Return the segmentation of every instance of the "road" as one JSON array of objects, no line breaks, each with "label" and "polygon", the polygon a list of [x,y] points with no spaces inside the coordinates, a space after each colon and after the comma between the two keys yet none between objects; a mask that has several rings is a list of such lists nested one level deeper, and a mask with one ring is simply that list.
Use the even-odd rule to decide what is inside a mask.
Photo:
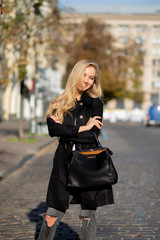
[{"label": "road", "polygon": [[[160,189],[159,185],[160,175],[160,128],[147,128],[141,125],[126,123],[110,124],[104,121],[104,129],[108,135],[108,140],[104,140],[103,135],[100,136],[100,140],[104,146],[108,146],[114,152],[113,159],[119,175],[119,183],[112,187],[114,190],[115,204],[102,207],[98,209],[97,216],[98,221],[97,240],[105,240],[110,239],[117,240],[123,240],[140,239],[147,240],[156,239],[160,240]],[[43,151],[30,160],[20,169],[15,172],[6,179],[0,183],[0,240],[24,240],[36,239],[41,223],[41,218],[39,214],[45,211],[46,207],[44,202],[50,173],[52,166],[52,157],[56,147],[57,142],[54,142]],[[75,205],[70,207],[58,229],[55,240],[70,240],[75,239],[80,230],[80,221],[78,216],[79,212],[79,206]]]}]

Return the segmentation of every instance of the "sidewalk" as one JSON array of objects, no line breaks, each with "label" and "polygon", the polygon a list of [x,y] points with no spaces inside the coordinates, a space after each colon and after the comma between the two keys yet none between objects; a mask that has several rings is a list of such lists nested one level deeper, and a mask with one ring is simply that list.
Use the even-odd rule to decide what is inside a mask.
[{"label": "sidewalk", "polygon": [[25,133],[29,133],[29,121],[24,121],[24,138],[31,139],[35,139],[36,142],[22,142],[9,141],[10,138],[15,138],[19,135],[18,134],[19,121],[5,121],[0,123],[0,181],[7,177],[9,175],[17,169],[21,167],[27,160],[34,156],[34,154],[38,152],[47,145],[54,141],[46,134],[47,135],[37,135],[27,134]]}]

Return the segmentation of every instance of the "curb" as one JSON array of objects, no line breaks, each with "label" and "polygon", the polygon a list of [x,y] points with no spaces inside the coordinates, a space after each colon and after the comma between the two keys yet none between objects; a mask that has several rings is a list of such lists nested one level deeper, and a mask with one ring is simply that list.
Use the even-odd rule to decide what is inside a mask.
[{"label": "curb", "polygon": [[53,138],[51,142],[51,140],[43,145],[41,145],[41,146],[37,148],[35,153],[26,155],[18,164],[5,172],[0,176],[0,182],[7,178],[9,176],[13,173],[19,169],[23,166],[24,166],[26,162],[35,156],[36,156],[36,154],[38,151],[42,151],[43,150],[50,145],[50,144],[55,142],[56,138],[54,138],[54,140]]}]

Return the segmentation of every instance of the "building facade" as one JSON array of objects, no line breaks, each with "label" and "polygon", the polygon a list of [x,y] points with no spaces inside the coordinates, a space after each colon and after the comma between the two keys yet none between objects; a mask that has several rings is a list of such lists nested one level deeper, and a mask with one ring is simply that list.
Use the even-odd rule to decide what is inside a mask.
[{"label": "building facade", "polygon": [[[62,16],[62,20],[63,24],[70,25],[66,34],[67,40],[72,40],[74,32],[72,26],[77,26],[78,31],[82,31],[80,25],[88,18],[93,18],[97,21],[106,25],[106,29],[115,39],[117,46],[125,46],[130,40],[134,40],[137,44],[141,44],[142,48],[141,48],[144,53],[143,75],[142,78],[142,89],[144,92],[144,102],[139,107],[146,111],[152,103],[160,104],[160,14],[134,14],[130,15],[102,14],[86,14],[64,13]],[[128,99],[125,99],[123,104],[124,108],[129,109],[136,107],[134,102]],[[119,106],[116,100],[113,100],[108,103],[108,108],[115,108]]]}]

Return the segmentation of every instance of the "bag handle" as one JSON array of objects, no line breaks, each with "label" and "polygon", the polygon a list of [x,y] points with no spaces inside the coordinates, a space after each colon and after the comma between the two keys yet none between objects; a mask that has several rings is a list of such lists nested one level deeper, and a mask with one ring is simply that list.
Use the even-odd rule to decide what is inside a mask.
[{"label": "bag handle", "polygon": [[[92,132],[95,137],[96,140],[99,147],[102,148],[103,148],[100,142],[99,141],[97,136],[95,132],[94,131]],[[111,156],[112,154],[113,156],[113,152],[108,148],[106,148]]]},{"label": "bag handle", "polygon": [[98,139],[98,138],[95,132],[93,130],[92,132],[96,140],[98,147],[101,147],[102,149],[102,146],[99,140]]}]

